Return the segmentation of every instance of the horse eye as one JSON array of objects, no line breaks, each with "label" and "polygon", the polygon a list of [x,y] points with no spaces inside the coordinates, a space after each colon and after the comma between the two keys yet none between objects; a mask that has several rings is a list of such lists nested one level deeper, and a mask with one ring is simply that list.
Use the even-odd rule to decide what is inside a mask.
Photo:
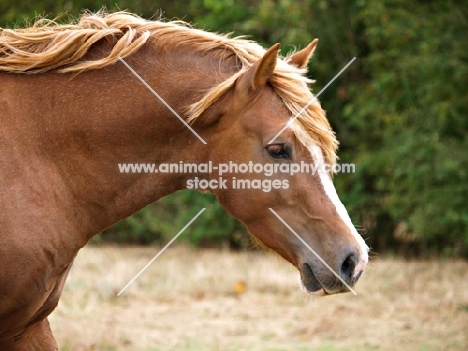
[{"label": "horse eye", "polygon": [[277,159],[285,158],[289,158],[291,157],[291,153],[288,147],[287,147],[283,144],[272,144],[274,145],[269,145],[265,148],[270,156]]}]

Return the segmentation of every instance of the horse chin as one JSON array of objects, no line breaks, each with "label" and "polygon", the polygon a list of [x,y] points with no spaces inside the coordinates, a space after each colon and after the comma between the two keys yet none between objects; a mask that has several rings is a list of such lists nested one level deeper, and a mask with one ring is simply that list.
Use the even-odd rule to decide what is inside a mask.
[{"label": "horse chin", "polygon": [[312,295],[319,296],[325,296],[329,294],[322,288],[320,290],[312,292],[308,292]]},{"label": "horse chin", "polygon": [[328,294],[313,272],[313,270],[307,264],[303,264],[300,276],[300,282],[301,286],[304,290],[312,295],[319,296],[324,296],[328,295]]}]

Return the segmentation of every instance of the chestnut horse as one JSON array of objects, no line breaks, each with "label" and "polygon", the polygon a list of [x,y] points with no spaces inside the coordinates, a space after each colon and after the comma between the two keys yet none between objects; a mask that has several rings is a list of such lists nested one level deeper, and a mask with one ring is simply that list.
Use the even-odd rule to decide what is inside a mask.
[{"label": "chestnut horse", "polygon": [[[121,12],[110,14],[84,14],[78,23],[64,25],[42,20],[29,29],[2,30],[0,37],[0,342],[0,350],[58,350],[46,318],[56,307],[74,258],[92,236],[164,196],[184,188],[189,178],[212,179],[216,174],[119,173],[118,163],[218,163],[231,161],[237,163],[335,163],[337,141],[318,102],[310,104],[273,142],[268,143],[285,124],[313,99],[304,72],[318,40],[286,58],[278,57],[278,44],[266,51],[257,44],[241,38],[232,38],[194,29],[180,22],[147,21],[131,14]],[[299,269],[303,287],[309,292],[322,295],[349,291],[342,281],[353,287],[368,262],[368,248],[353,226],[334,189],[330,174],[314,174],[277,175],[288,180],[289,187],[268,192],[251,189],[215,189],[211,190],[225,209],[244,224],[255,238]],[[124,63],[128,64],[181,116],[188,121],[206,145],[142,84]],[[273,215],[269,208],[273,209],[343,279],[338,279],[290,230]],[[259,175],[241,174],[245,179]]]}]

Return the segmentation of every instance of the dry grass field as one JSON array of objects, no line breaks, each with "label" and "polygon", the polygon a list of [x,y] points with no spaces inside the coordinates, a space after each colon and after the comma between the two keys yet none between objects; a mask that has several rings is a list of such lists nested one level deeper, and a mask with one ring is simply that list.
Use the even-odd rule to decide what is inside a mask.
[{"label": "dry grass field", "polygon": [[169,247],[119,298],[117,294],[138,271],[158,252],[159,248],[106,248],[86,247],[78,255],[58,307],[49,320],[62,351],[83,351],[100,350],[165,351],[169,350],[194,351],[250,351],[361,350],[410,351],[427,350],[464,351],[468,349],[468,263],[461,261],[427,261],[406,262],[402,260],[377,258],[373,260],[356,288],[357,297],[350,293],[323,298],[312,298],[300,290],[297,271],[293,267],[269,254],[258,252],[233,253],[210,250],[193,250],[182,247]]}]

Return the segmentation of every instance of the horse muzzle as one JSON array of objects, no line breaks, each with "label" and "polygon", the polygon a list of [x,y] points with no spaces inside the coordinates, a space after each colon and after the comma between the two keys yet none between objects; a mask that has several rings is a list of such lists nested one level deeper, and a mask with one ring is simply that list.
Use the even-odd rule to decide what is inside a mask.
[{"label": "horse muzzle", "polygon": [[321,296],[347,292],[351,291],[348,286],[353,287],[357,282],[362,274],[367,263],[367,259],[357,258],[355,254],[351,254],[334,267],[332,266],[327,267],[319,259],[310,260],[301,264],[299,268],[300,272],[301,282],[302,287],[308,292],[314,295]]}]

